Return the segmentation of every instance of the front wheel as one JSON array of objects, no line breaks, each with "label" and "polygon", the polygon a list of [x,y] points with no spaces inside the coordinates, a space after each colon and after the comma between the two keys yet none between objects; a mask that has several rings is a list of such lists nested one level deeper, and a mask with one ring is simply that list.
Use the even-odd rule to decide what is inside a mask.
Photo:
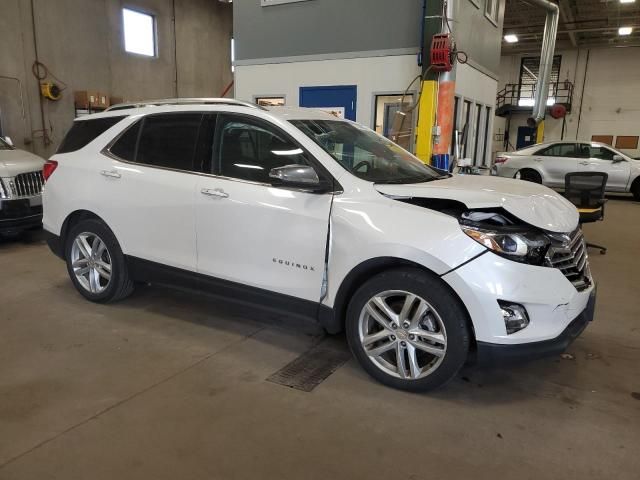
[{"label": "front wheel", "polygon": [[347,309],[346,330],[349,346],[363,368],[373,377],[385,385],[409,391],[426,391],[439,387],[452,379],[466,361],[471,337],[467,325],[467,315],[459,301],[438,278],[416,269],[409,268],[388,271],[373,277],[358,289]]},{"label": "front wheel", "polygon": [[65,257],[69,275],[76,289],[88,300],[101,303],[119,300],[129,295],[134,290],[133,282],[130,280],[124,256],[114,235],[104,223],[96,219],[87,219],[73,225],[68,234],[65,249]]},{"label": "front wheel", "polygon": [[632,185],[631,190],[632,195],[633,193],[634,200],[640,202],[640,180],[636,180]]}]

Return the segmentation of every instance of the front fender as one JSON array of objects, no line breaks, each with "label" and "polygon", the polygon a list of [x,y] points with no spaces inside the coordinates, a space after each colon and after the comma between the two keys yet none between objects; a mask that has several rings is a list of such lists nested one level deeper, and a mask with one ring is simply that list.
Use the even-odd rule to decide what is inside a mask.
[{"label": "front fender", "polygon": [[443,275],[487,250],[463,233],[454,217],[429,209],[391,199],[376,192],[369,198],[341,196],[334,201],[331,219],[331,241],[328,259],[328,277],[327,292],[322,302],[329,307],[333,306],[340,286],[352,270],[364,263],[373,259],[385,258],[408,262],[424,268],[438,275]]}]

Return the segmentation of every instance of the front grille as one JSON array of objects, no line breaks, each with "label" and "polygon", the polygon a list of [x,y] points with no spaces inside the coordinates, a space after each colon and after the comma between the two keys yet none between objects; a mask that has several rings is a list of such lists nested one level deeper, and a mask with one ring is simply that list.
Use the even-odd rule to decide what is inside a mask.
[{"label": "front grille", "polygon": [[582,232],[580,228],[568,235],[561,235],[553,234],[549,236],[552,238],[552,244],[549,249],[546,256],[546,265],[554,268],[558,268],[573,285],[579,291],[586,289],[591,285],[588,263],[588,257],[586,243]]},{"label": "front grille", "polygon": [[11,182],[12,197],[27,197],[41,195],[44,181],[41,171],[32,171],[34,172],[23,173],[16,176]]},{"label": "front grille", "polygon": [[4,180],[0,178],[0,199],[4,199],[8,198],[8,188],[5,187],[5,182]]}]

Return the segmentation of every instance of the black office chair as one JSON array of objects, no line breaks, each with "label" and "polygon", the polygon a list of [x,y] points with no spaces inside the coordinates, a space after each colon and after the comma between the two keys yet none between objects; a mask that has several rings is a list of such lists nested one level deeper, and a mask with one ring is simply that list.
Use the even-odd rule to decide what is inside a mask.
[{"label": "black office chair", "polygon": [[[565,179],[565,197],[577,207],[580,218],[579,220],[580,224],[599,221],[604,219],[605,202],[605,189],[608,177],[608,174],[604,172],[574,172],[566,174]],[[598,248],[601,254],[606,254],[607,248],[603,246],[589,243],[587,241],[587,247]]]}]

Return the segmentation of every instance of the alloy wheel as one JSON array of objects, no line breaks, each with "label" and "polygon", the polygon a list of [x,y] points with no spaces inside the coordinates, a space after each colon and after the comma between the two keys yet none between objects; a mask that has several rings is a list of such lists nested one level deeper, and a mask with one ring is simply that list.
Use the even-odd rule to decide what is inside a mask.
[{"label": "alloy wheel", "polygon": [[374,365],[385,373],[398,378],[409,380],[415,380],[426,377],[437,369],[445,357],[447,344],[446,328],[438,312],[424,299],[407,291],[391,290],[374,295],[364,306],[359,317],[358,330],[360,342],[364,351]]},{"label": "alloy wheel", "polygon": [[92,293],[97,294],[103,292],[108,286],[111,280],[112,268],[112,258],[105,243],[98,235],[88,232],[83,232],[76,236],[71,247],[71,265],[74,275],[81,286],[86,290]]}]

